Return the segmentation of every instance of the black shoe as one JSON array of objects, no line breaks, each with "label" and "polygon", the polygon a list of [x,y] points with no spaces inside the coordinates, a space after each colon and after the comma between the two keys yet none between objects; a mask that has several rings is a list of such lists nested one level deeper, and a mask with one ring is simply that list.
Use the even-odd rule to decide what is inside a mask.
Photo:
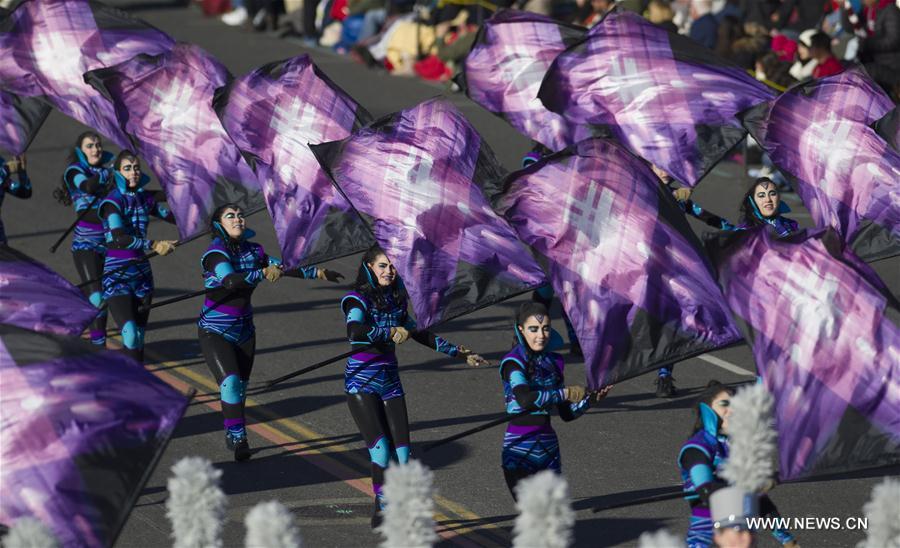
[{"label": "black shoe", "polygon": [[674,380],[670,374],[665,376],[658,376],[657,381],[657,385],[655,395],[661,398],[672,398],[676,396],[676,389],[673,382]]},{"label": "black shoe", "polygon": [[583,358],[584,356],[580,343],[577,340],[570,343],[570,355],[576,357]]},{"label": "black shoe", "polygon": [[239,437],[235,437],[229,434],[226,434],[226,448],[234,452],[234,460],[240,462],[248,460],[251,456],[249,444],[245,436]]},{"label": "black shoe", "polygon": [[381,525],[383,521],[383,516],[381,507],[380,502],[376,499],[374,505],[374,509],[373,514],[371,518],[371,528],[375,529]]}]

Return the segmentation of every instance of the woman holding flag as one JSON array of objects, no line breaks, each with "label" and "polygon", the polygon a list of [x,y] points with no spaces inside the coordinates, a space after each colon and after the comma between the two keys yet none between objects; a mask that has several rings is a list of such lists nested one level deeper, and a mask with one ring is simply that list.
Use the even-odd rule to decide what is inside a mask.
[{"label": "woman holding flag", "polygon": [[516,417],[509,421],[503,442],[502,465],[505,480],[512,496],[516,498],[515,488],[520,480],[544,470],[561,473],[561,460],[557,436],[550,422],[550,410],[555,407],[563,421],[572,421],[579,417],[589,408],[592,399],[594,403],[605,397],[613,385],[607,386],[598,392],[589,392],[583,385],[564,385],[564,362],[562,357],[553,351],[562,345],[562,338],[551,326],[550,316],[545,305],[538,302],[526,302],[520,308],[515,319],[515,344],[501,361],[500,368],[507,413]]},{"label": "woman holding flag", "polygon": [[[99,217],[99,205],[102,198],[111,188],[112,173],[109,167],[114,155],[104,151],[100,137],[96,132],[88,131],[78,136],[60,187],[54,191],[54,197],[63,205],[74,205],[76,214],[79,218],[76,224],[71,248],[76,269],[82,282],[96,280],[82,289],[94,307],[101,308],[104,302],[101,282],[106,250],[103,226]],[[90,326],[90,336],[92,344],[105,346],[107,314],[103,309]]]},{"label": "woman holding flag", "polygon": [[149,177],[142,173],[139,160],[132,152],[124,150],[116,158],[114,164],[114,187],[100,203],[99,216],[103,226],[106,248],[102,285],[104,298],[121,332],[123,343],[129,354],[139,361],[143,360],[144,337],[154,285],[149,261],[144,257],[144,252],[151,250],[160,255],[167,255],[175,249],[175,241],[146,239],[150,214],[174,224],[174,218],[171,212],[163,203],[166,199],[164,192],[146,192],[143,187],[149,182]]},{"label": "woman holding flag", "polygon": [[[9,161],[5,161],[0,157],[0,205],[1,207],[6,193],[21,199],[27,199],[31,197],[32,191],[31,184],[26,171],[26,157],[23,155],[16,157]],[[7,246],[7,239],[2,219],[0,219],[0,246]]]},{"label": "woman holding flag", "polygon": [[205,287],[211,290],[207,295],[198,322],[198,337],[204,357],[219,386],[226,439],[226,448],[233,451],[235,461],[249,460],[251,454],[245,427],[244,404],[255,353],[255,327],[253,321],[251,298],[256,286],[264,279],[274,283],[284,275],[308,279],[318,279],[336,282],[343,277],[340,273],[312,266],[283,272],[280,260],[265,253],[262,245],[249,241],[256,233],[246,228],[243,212],[239,206],[229,203],[218,207],[213,213],[210,220],[211,243],[201,258]]},{"label": "woman holding flag", "polygon": [[415,321],[407,313],[407,299],[403,283],[393,265],[381,248],[375,245],[365,253],[359,269],[354,289],[341,300],[341,308],[346,320],[348,337],[353,348],[360,349],[348,359],[345,374],[345,390],[351,414],[359,429],[370,454],[375,505],[372,521],[373,529],[380,524],[382,517],[384,472],[393,456],[399,463],[407,463],[410,452],[410,437],[407,411],[403,388],[400,380],[395,347],[411,338],[423,345],[452,357],[465,357],[468,364],[474,367],[487,364],[486,360],[461,345],[456,345],[426,330],[417,330]]}]

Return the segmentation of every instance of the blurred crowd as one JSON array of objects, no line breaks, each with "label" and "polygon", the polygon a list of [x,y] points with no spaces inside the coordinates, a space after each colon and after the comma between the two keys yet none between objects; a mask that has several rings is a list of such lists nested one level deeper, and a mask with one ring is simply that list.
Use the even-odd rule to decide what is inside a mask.
[{"label": "blurred crowd", "polygon": [[566,23],[590,27],[601,21],[603,14],[614,7],[639,13],[655,24],[687,36],[741,66],[776,88],[785,88],[797,82],[836,74],[852,64],[860,64],[898,102],[900,95],[900,0],[385,0],[383,0],[199,0],[207,14],[220,16],[225,24],[275,32],[302,40],[306,45],[322,47],[353,56],[357,61],[402,75],[415,75],[426,80],[445,81],[454,75],[474,42],[479,26],[499,9],[512,8],[540,13]]}]

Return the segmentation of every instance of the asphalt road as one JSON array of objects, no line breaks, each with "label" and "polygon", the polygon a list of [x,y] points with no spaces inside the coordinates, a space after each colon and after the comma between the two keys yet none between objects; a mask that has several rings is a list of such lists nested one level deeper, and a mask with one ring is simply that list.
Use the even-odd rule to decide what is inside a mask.
[{"label": "asphalt road", "polygon": [[[224,470],[224,488],[229,495],[225,545],[243,547],[245,513],[258,501],[279,500],[294,512],[308,547],[375,546],[380,539],[368,529],[371,503],[367,455],[344,403],[342,365],[338,363],[251,397],[248,412],[253,460],[236,464],[224,447],[215,384],[200,356],[195,324],[200,304],[196,299],[153,311],[147,337],[148,368],[179,389],[195,388],[199,391],[117,541],[120,547],[170,546],[170,528],[165,516],[166,481],[171,466],[183,456],[202,455]],[[753,362],[748,348],[739,346],[678,364],[675,374],[680,393],[676,400],[655,399],[653,374],[619,384],[601,406],[574,423],[557,423],[566,474],[577,513],[576,546],[634,546],[640,533],[664,527],[683,535],[688,525],[688,508],[681,499],[593,514],[592,506],[665,492],[679,481],[675,457],[691,426],[691,400],[711,378],[735,384],[752,380]],[[411,343],[398,350],[412,428],[413,453],[435,471],[441,545],[510,546],[515,509],[500,472],[501,428],[493,429],[422,455],[422,445],[477,425],[503,411],[502,391],[496,367],[475,369]],[[338,301],[349,286],[291,279],[261,286],[254,297],[258,352],[251,386],[347,350]],[[47,248],[74,217],[69,209],[55,204],[51,195],[65,165],[65,155],[82,126],[54,112],[28,153],[35,194],[27,203],[8,197],[3,213],[11,243],[75,281],[76,275],[66,246],[52,256]],[[181,40],[204,46],[238,75],[262,64],[308,52],[294,43],[227,27],[191,8],[160,6],[144,6],[137,14]],[[377,117],[442,93],[442,87],[371,71],[327,52],[312,51],[318,66]],[[856,477],[779,486],[772,495],[784,516],[857,517],[879,477]],[[439,329],[440,334],[496,360],[509,348],[516,299],[451,322]],[[202,287],[198,259],[206,244],[202,239],[153,262],[158,300]],[[459,94],[449,96],[482,133],[508,168],[515,168],[529,143],[504,123]],[[724,163],[700,187],[695,197],[713,211],[734,218],[744,179],[738,163]],[[863,537],[860,531],[796,531],[802,546],[852,546]],[[278,249],[266,213],[248,219],[266,248]],[[897,294],[899,260],[878,262],[877,270]],[[353,279],[360,257],[354,256],[326,264]],[[154,222],[151,237],[176,239],[174,228]],[[572,362],[567,376],[574,381],[583,378],[583,365]],[[799,208],[793,217],[808,225],[809,217]],[[761,546],[775,546],[773,539],[763,536]]]}]

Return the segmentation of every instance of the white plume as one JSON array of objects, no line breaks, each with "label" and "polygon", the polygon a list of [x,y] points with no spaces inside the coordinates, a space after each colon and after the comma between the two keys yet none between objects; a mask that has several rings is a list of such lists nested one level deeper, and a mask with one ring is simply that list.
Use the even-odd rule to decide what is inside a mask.
[{"label": "white plume", "polygon": [[23,517],[14,522],[7,535],[3,540],[3,546],[6,548],[59,548],[59,543],[51,531],[38,519],[31,517]]},{"label": "white plume", "polygon": [[655,532],[646,532],[641,535],[638,542],[638,548],[682,548],[684,545],[684,540],[675,536],[667,529],[661,529]]},{"label": "white plume", "polygon": [[545,470],[522,480],[516,486],[518,515],[514,529],[514,548],[565,548],[572,543],[572,532],[575,521],[575,515],[570,505],[567,481],[560,475],[549,470]]},{"label": "white plume", "polygon": [[209,460],[199,457],[184,457],[172,467],[173,476],[169,478],[167,486],[169,494],[166,504],[166,514],[172,524],[175,548],[218,548],[222,546],[221,535],[223,524],[226,498],[219,485],[222,472],[212,466]]},{"label": "white plume", "polygon": [[773,412],[774,401],[771,395],[762,384],[758,383],[740,389],[731,399],[731,412],[727,422],[727,432],[729,440],[729,457],[723,466],[721,476],[731,484],[751,493],[758,493],[768,486],[775,477],[777,456],[776,433],[774,429]]},{"label": "white plume", "polygon": [[246,548],[300,548],[302,544],[301,538],[291,513],[285,506],[276,501],[258,503],[250,510],[245,519],[247,533],[245,543]]},{"label": "white plume", "polygon": [[434,518],[433,483],[433,473],[425,466],[417,460],[411,460],[405,464],[392,465],[386,471],[383,492],[385,505],[383,522],[376,530],[384,537],[381,548],[428,548],[437,541]]},{"label": "white plume", "polygon": [[871,498],[863,507],[864,512],[868,520],[867,527],[867,538],[858,544],[856,548],[900,548],[900,478],[886,478],[873,488]]}]

